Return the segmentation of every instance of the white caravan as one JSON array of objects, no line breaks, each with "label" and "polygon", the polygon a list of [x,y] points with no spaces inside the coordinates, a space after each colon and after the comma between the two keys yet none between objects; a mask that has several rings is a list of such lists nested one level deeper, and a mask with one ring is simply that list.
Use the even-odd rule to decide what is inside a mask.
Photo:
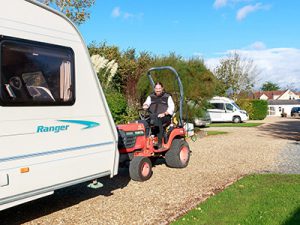
[{"label": "white caravan", "polygon": [[207,110],[210,116],[211,120],[211,122],[231,122],[238,123],[246,121],[250,118],[245,110],[241,110],[237,104],[231,99],[225,97],[221,97],[217,96],[212,98],[209,102],[212,107],[212,108]]},{"label": "white caravan", "polygon": [[57,189],[78,183],[93,180],[100,177],[107,176],[111,177],[117,174],[119,159],[119,155],[117,147],[117,131],[96,75],[91,64],[89,54],[82,38],[75,26],[63,15],[47,7],[32,0],[3,0],[0,4],[0,46],[1,50],[0,61],[0,80],[1,84],[0,89],[0,210],[51,194]]}]

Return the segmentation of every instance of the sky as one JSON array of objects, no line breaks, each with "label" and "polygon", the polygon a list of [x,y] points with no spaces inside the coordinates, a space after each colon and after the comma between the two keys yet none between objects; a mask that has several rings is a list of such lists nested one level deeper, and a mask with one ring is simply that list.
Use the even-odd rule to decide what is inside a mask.
[{"label": "sky", "polygon": [[300,0],[187,0],[183,2],[178,0],[97,0],[90,10],[91,18],[79,27],[87,45],[93,41],[98,43],[105,42],[110,45],[116,45],[122,50],[134,47],[138,52],[146,51],[155,55],[168,55],[171,51],[186,58],[198,57],[203,59],[208,68],[212,70],[218,65],[220,59],[226,57],[229,53],[236,52],[245,58],[252,59],[261,74],[257,75],[255,88],[259,89],[264,82],[269,81],[279,84],[283,89],[289,87],[300,89]]}]

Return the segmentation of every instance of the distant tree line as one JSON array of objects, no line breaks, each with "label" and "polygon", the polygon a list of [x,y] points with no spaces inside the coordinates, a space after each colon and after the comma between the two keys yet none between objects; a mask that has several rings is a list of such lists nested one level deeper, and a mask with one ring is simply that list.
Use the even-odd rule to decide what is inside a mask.
[{"label": "distant tree line", "polygon": [[279,85],[270,81],[268,81],[264,83],[263,84],[261,88],[262,91],[276,91],[280,89]]},{"label": "distant tree line", "polygon": [[[110,46],[105,43],[91,43],[88,47],[94,66],[98,64],[97,74],[103,88],[113,115],[117,122],[124,122],[136,117],[138,109],[146,98],[152,91],[152,88],[146,74],[151,67],[162,66],[171,66],[175,68],[179,74],[184,88],[184,101],[193,102],[192,107],[184,109],[192,116],[201,116],[203,107],[207,104],[207,100],[216,95],[224,94],[222,84],[204,64],[203,60],[195,58],[187,59],[173,53],[166,56],[159,56],[153,55],[147,52],[143,52],[137,53],[134,48],[130,48],[122,52],[117,46]],[[163,83],[167,92],[171,93],[176,103],[179,102],[179,91],[176,78],[173,74],[167,71],[163,71],[158,73],[154,73],[153,77],[155,81],[159,81]],[[111,68],[114,63],[118,66],[112,77],[109,76]],[[100,59],[96,63],[95,58]]]}]

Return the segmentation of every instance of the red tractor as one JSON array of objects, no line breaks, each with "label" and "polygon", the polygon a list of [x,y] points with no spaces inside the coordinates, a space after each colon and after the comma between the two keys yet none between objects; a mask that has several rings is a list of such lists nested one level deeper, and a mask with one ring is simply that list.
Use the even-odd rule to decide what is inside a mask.
[{"label": "red tractor", "polygon": [[148,131],[145,126],[145,121],[149,118],[147,113],[139,113],[142,121],[138,121],[131,123],[117,126],[119,137],[119,141],[118,146],[120,154],[120,164],[125,165],[129,163],[129,173],[132,180],[139,181],[147,181],[152,175],[152,162],[161,157],[165,158],[167,166],[175,168],[183,168],[187,166],[190,158],[190,151],[189,146],[185,139],[186,135],[186,130],[184,129],[182,117],[183,101],[183,87],[179,76],[175,69],[171,67],[155,67],[148,70],[147,74],[153,89],[154,87],[154,82],[150,73],[154,71],[168,70],[173,72],[176,76],[177,82],[179,86],[180,93],[179,110],[179,118],[177,123],[174,118],[170,124],[164,125],[165,131],[162,147],[158,148],[156,146],[158,139],[151,124]]}]

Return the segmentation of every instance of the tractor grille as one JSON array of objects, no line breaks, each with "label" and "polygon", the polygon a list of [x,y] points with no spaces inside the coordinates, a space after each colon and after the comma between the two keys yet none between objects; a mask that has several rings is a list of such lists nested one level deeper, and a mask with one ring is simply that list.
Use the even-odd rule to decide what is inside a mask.
[{"label": "tractor grille", "polygon": [[134,132],[125,132],[122,130],[118,130],[118,147],[119,149],[126,148],[130,148],[134,147],[134,146],[136,142],[136,134],[135,136]]}]

